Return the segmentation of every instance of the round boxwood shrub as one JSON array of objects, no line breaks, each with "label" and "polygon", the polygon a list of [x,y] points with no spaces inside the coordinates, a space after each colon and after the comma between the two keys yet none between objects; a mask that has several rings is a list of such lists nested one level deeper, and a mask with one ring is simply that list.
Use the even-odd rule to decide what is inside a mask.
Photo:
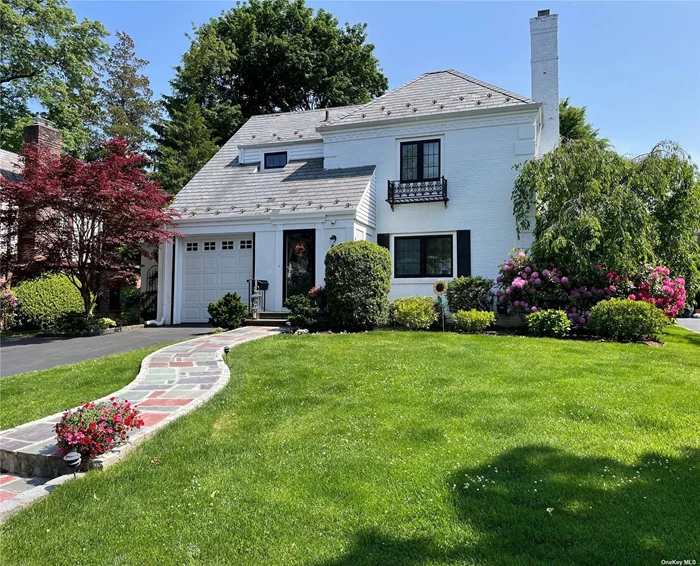
[{"label": "round boxwood shrub", "polygon": [[71,282],[65,274],[59,273],[57,274],[48,274],[31,280],[23,281],[13,288],[13,292],[20,301],[22,309],[22,324],[34,326],[43,329],[55,327],[58,321],[70,313],[84,313],[85,307],[78,288]]},{"label": "round boxwood shrub", "polygon": [[452,315],[452,320],[458,330],[462,332],[471,333],[478,333],[484,331],[496,322],[496,318],[494,312],[490,311],[481,311],[474,309],[466,311],[458,311]]},{"label": "round boxwood shrub", "polygon": [[288,319],[292,326],[302,329],[308,329],[316,323],[316,319],[317,307],[305,296],[300,294],[288,297],[284,305],[290,312]]},{"label": "round boxwood shrub", "polygon": [[208,312],[210,316],[209,323],[217,327],[222,327],[228,329],[234,329],[240,327],[245,320],[248,312],[247,306],[242,301],[240,297],[237,293],[228,293],[217,301],[213,302],[208,305]]},{"label": "round boxwood shrub", "polygon": [[493,309],[493,303],[494,295],[492,291],[494,284],[493,280],[486,278],[474,276],[464,277],[454,278],[448,285],[447,294],[448,305],[451,312],[455,313],[459,311],[467,311],[471,310],[488,311]]},{"label": "round boxwood shrub", "polygon": [[435,300],[431,297],[425,297],[415,296],[396,299],[391,306],[392,317],[395,323],[402,327],[413,330],[426,330],[438,320],[438,313],[435,307]]},{"label": "round boxwood shrub", "polygon": [[571,323],[565,311],[554,309],[545,309],[529,314],[526,319],[529,333],[536,336],[563,338],[569,334]]},{"label": "round boxwood shrub", "polygon": [[365,330],[374,328],[386,322],[389,308],[388,294],[390,289],[391,265],[391,258],[388,250],[376,244],[365,241],[350,241],[341,243],[330,249],[325,258],[325,278],[327,298],[327,306],[330,313],[331,321],[334,326],[352,330]]},{"label": "round boxwood shrub", "polygon": [[643,301],[635,301],[628,299],[612,299],[607,301],[601,301],[592,307],[588,323],[590,329],[599,336],[610,338],[622,342],[639,341],[649,338],[657,338],[669,321],[662,311],[654,305]]}]

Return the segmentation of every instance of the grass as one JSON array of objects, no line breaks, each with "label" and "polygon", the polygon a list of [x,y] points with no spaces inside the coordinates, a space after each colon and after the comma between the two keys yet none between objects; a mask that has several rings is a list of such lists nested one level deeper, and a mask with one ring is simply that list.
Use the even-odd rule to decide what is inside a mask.
[{"label": "grass", "polygon": [[11,519],[1,528],[3,565],[22,564],[157,565],[161,564],[310,565],[314,566],[479,564],[488,565],[660,564],[662,559],[700,559],[700,481],[700,336],[675,327],[668,329],[663,347],[511,337],[399,332],[380,332],[351,335],[282,336],[242,345],[231,353],[232,382],[208,404],[160,431],[121,464],[59,487],[51,495]]},{"label": "grass", "polygon": [[55,368],[18,374],[0,379],[0,430],[11,428],[76,406],[83,403],[97,399],[116,391],[131,382],[137,376],[143,357],[173,342],[164,344],[61,366]]}]

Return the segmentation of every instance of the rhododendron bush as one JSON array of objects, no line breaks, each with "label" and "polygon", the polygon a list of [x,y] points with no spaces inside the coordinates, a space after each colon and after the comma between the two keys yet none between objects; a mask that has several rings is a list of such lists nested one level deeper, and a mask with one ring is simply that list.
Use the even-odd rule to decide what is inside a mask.
[{"label": "rhododendron bush", "polygon": [[143,426],[144,422],[136,407],[132,407],[129,401],[125,400],[118,401],[113,396],[108,402],[88,403],[72,411],[65,412],[60,422],[55,425],[55,431],[57,435],[57,444],[62,455],[72,451],[79,452],[85,461],[93,459],[123,443],[128,439],[127,434],[130,430]]},{"label": "rhododendron bush", "polygon": [[600,301],[620,297],[649,302],[662,309],[669,318],[674,318],[684,306],[686,297],[683,278],[671,278],[670,269],[660,266],[644,266],[636,273],[622,275],[600,264],[595,265],[591,275],[579,276],[573,272],[562,269],[553,262],[539,261],[520,251],[506,260],[499,270],[497,300],[501,310],[508,314],[519,314],[524,315],[544,309],[557,309],[565,311],[573,326],[583,326],[587,324],[591,308]]}]

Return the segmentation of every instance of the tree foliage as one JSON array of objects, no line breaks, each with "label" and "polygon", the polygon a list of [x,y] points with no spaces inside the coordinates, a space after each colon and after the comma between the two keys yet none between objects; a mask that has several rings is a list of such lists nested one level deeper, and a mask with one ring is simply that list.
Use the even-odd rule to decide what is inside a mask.
[{"label": "tree foliage", "polygon": [[177,193],[216,152],[218,147],[212,131],[207,127],[200,108],[193,100],[189,100],[184,106],[182,110],[173,110],[170,120],[157,125],[156,129],[161,137],[160,145],[154,157],[156,166],[156,177],[166,192],[171,193]]},{"label": "tree foliage", "polygon": [[[321,9],[316,12],[305,6],[304,0],[251,0],[226,12],[195,29],[191,45],[171,82],[173,94],[165,97],[164,104],[170,123],[191,112],[185,106],[192,100],[199,106],[205,124],[219,143],[225,143],[247,119],[253,115],[364,103],[385,91],[388,85],[386,77],[379,70],[373,44],[367,44],[366,24],[345,25],[342,29],[333,15]],[[171,147],[173,143],[171,128],[165,126],[159,141],[160,146]]]},{"label": "tree foliage", "polygon": [[700,229],[700,173],[688,156],[675,144],[666,142],[657,146],[649,154],[631,160],[603,147],[596,140],[573,140],[538,159],[518,166],[520,173],[516,179],[512,197],[518,233],[529,230],[534,220],[532,253],[537,259],[556,260],[557,264],[579,273],[590,273],[598,263],[621,272],[633,272],[640,262],[663,264],[671,268],[673,275],[684,278],[691,297],[700,287],[700,250],[696,236]]},{"label": "tree foliage", "polygon": [[21,154],[24,161],[23,181],[13,182],[2,178],[0,185],[0,200],[8,207],[2,217],[2,227],[9,237],[31,234],[35,251],[27,257],[20,257],[16,261],[41,262],[43,270],[62,270],[81,293],[86,315],[91,313],[97,292],[111,283],[127,284],[133,276],[131,254],[138,253],[144,248],[156,248],[174,234],[167,228],[173,225],[174,213],[166,208],[169,198],[142,170],[147,161],[143,156],[128,151],[126,141],[119,139],[109,141],[101,157],[95,161],[87,163],[66,155],[60,156],[41,146],[27,144]]},{"label": "tree foliage", "polygon": [[570,104],[570,98],[567,97],[559,102],[559,115],[560,135],[563,143],[574,140],[588,140],[597,142],[603,148],[608,148],[611,144],[607,138],[599,138],[599,129],[594,128],[586,119],[587,106],[577,107]]},{"label": "tree foliage", "polygon": [[106,75],[105,86],[102,90],[102,100],[106,108],[106,119],[103,132],[108,138],[119,137],[127,141],[131,151],[143,151],[148,143],[154,139],[149,127],[158,117],[158,106],[152,99],[153,95],[148,77],[141,72],[149,62],[136,56],[134,42],[126,32],[116,31],[117,41],[113,47],[104,67]]},{"label": "tree foliage", "polygon": [[43,107],[45,116],[56,124],[63,134],[65,150],[80,155],[88,145],[100,120],[101,111],[98,101],[99,77],[96,69],[103,60],[108,48],[103,38],[108,34],[100,22],[85,19],[80,23],[64,0],[3,0],[0,4],[0,35],[2,43],[2,55],[0,61],[0,122],[4,126],[0,130],[0,146],[17,152],[22,145],[22,127],[31,121],[29,104],[33,101]]}]

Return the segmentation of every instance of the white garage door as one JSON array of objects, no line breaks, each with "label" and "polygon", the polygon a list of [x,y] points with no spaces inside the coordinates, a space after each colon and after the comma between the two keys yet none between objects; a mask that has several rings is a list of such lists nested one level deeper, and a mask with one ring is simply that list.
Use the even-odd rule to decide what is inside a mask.
[{"label": "white garage door", "polygon": [[209,318],[207,306],[230,292],[239,294],[244,303],[248,303],[248,285],[247,280],[252,278],[253,268],[253,234],[220,237],[210,237],[199,240],[186,239],[184,244],[182,322],[207,322]]}]

